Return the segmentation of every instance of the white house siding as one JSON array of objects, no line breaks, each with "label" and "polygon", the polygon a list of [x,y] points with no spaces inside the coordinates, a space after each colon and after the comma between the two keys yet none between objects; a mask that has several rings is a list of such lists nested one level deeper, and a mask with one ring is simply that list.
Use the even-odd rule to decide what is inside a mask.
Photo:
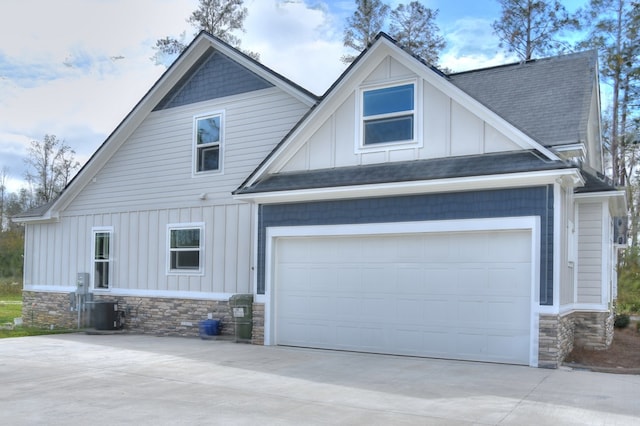
[{"label": "white house siding", "polygon": [[560,246],[560,305],[566,305],[573,304],[575,300],[575,262],[574,243],[573,238],[575,237],[574,230],[574,210],[573,191],[560,187],[559,189],[561,196],[559,197],[561,205],[560,214],[560,220],[561,224],[559,232]]},{"label": "white house siding", "polygon": [[578,274],[577,303],[601,303],[602,292],[603,248],[603,210],[602,203],[580,203],[578,206]]},{"label": "white house siding", "polygon": [[[112,226],[114,240],[112,293],[189,296],[187,293],[212,293],[223,294],[251,292],[251,239],[254,214],[250,204],[233,200],[231,194],[275,146],[308,109],[306,105],[275,88],[153,112],[141,124],[95,176],[87,179],[88,183],[79,194],[60,214],[59,222],[48,224],[29,224],[26,238],[29,252],[25,272],[25,288],[70,291],[75,284],[76,272],[91,272],[91,229],[97,226]],[[204,275],[168,275],[166,265],[167,224],[204,222],[205,237],[204,254]],[[193,116],[220,111],[224,112],[223,173],[198,176],[192,175]],[[56,261],[56,255],[62,252],[68,253],[64,265]]]},{"label": "white house siding", "polygon": [[[117,211],[142,208],[149,209],[187,206],[194,204],[200,193],[206,193],[209,203],[231,203],[231,194],[309,108],[277,89],[273,88],[256,92],[152,112],[120,148],[104,167],[66,209],[66,215],[97,211]],[[193,116],[224,111],[223,173],[192,176]]]},{"label": "white house siding", "polygon": [[[190,292],[219,293],[250,293],[251,243],[251,207],[248,203],[173,209],[143,210],[79,216],[65,216],[59,223],[30,225],[27,229],[26,239],[28,247],[38,247],[33,257],[28,257],[25,269],[25,286],[27,290],[44,286],[49,290],[70,291],[75,284],[76,274],[80,272],[91,272],[91,228],[97,226],[113,226],[112,255],[114,259],[110,292],[116,294],[124,292],[142,295],[149,291],[152,295],[186,294]],[[167,223],[205,222],[204,248],[205,262],[204,275],[168,275],[166,262],[167,256]],[[56,260],[62,252],[67,253],[64,264]]]},{"label": "white house siding", "polygon": [[[418,128],[422,130],[418,137],[421,146],[410,147],[400,145],[373,152],[359,152],[356,148],[358,144],[356,126],[359,120],[356,104],[357,88],[300,148],[291,158],[275,171],[282,172],[309,170],[387,162],[413,160],[517,150],[521,148],[476,115],[422,78],[421,83],[422,115],[417,118],[423,123]],[[415,79],[419,77],[392,59],[388,58],[364,81],[374,83],[394,82],[400,79]]]}]

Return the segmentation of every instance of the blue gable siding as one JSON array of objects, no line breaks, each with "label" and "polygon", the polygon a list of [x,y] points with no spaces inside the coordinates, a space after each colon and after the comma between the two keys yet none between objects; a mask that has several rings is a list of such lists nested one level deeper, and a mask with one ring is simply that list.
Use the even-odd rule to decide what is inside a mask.
[{"label": "blue gable siding", "polygon": [[380,223],[433,220],[444,220],[528,216],[539,216],[541,221],[540,268],[540,299],[542,305],[553,305],[553,188],[549,186],[456,193],[445,193],[411,196],[406,196],[284,204],[264,205],[260,206],[259,217],[257,289],[259,294],[265,294],[265,258],[266,228],[278,226],[299,226]]},{"label": "blue gable siding", "polygon": [[164,98],[154,110],[160,110],[218,98],[234,95],[267,88],[274,86],[259,76],[218,52],[211,49],[209,53],[204,55],[172,90]]}]

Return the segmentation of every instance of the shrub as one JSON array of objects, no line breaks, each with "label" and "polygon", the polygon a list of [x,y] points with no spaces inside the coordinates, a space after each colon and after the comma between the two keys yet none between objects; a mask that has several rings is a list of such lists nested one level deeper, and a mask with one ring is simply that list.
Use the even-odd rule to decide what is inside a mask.
[{"label": "shrub", "polygon": [[626,314],[617,314],[615,318],[614,323],[614,327],[619,328],[625,328],[629,325],[630,321],[630,316]]},{"label": "shrub", "polygon": [[17,296],[22,294],[22,280],[17,278],[14,279],[10,278],[0,278],[0,296]]}]

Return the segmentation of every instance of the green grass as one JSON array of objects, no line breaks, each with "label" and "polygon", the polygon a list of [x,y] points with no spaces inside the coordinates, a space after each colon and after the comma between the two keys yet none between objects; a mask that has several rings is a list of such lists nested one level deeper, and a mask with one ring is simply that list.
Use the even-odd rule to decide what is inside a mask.
[{"label": "green grass", "polygon": [[22,316],[22,300],[21,296],[10,295],[12,296],[0,296],[0,324],[3,324],[9,322],[13,323],[14,319]]},{"label": "green grass", "polygon": [[[2,279],[0,282],[0,327],[6,323],[14,324],[14,318],[18,318],[22,317],[22,284],[14,280]],[[74,330],[57,329],[51,330],[47,328],[40,328],[24,326],[17,326],[12,330],[4,329],[0,329],[0,338],[21,337],[67,333]]]}]

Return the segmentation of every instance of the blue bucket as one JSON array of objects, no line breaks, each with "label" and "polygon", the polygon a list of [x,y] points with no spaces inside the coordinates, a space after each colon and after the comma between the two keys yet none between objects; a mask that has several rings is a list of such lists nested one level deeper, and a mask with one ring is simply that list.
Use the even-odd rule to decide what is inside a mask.
[{"label": "blue bucket", "polygon": [[199,322],[199,333],[201,338],[207,338],[213,336],[217,336],[219,333],[220,325],[220,321],[215,319],[208,319],[203,321]]}]

